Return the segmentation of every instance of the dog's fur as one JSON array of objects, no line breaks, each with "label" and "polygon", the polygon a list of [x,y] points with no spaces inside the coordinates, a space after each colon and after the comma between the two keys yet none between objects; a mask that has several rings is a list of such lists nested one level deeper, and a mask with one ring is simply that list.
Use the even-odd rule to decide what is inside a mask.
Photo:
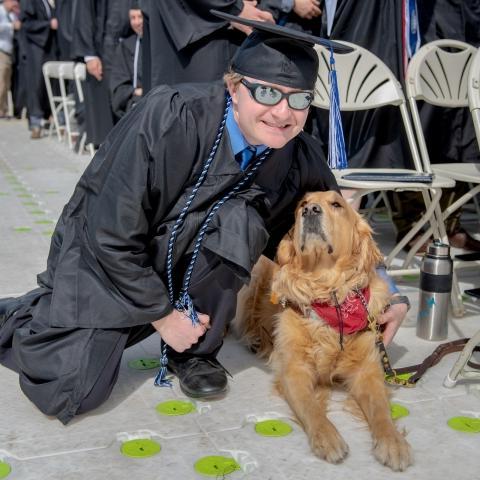
[{"label": "dog's fur", "polygon": [[[376,273],[375,267],[383,259],[372,237],[372,232],[368,224],[336,191],[308,193],[297,207],[294,226],[278,247],[276,263],[262,257],[254,269],[249,286],[240,293],[235,327],[251,347],[262,356],[270,358],[278,390],[285,398],[308,435],[313,453],[334,464],[343,460],[348,453],[348,446],[335,427],[327,417],[327,403],[332,386],[339,386],[345,389],[359,406],[370,428],[373,439],[373,451],[377,460],[395,470],[403,470],[412,463],[411,449],[403,435],[398,432],[391,418],[389,398],[379,354],[375,345],[375,334],[369,330],[345,336],[342,351],[338,332],[318,318],[310,318],[308,311],[313,301],[330,301],[334,290],[340,305],[354,288],[370,287],[369,313],[376,319],[388,303],[389,294],[387,286]],[[286,307],[271,302],[271,293],[286,302]]]}]

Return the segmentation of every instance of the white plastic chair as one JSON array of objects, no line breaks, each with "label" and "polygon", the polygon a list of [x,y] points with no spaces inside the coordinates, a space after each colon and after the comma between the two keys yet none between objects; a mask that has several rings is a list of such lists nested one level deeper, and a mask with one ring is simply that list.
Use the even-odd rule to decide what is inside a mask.
[{"label": "white plastic chair", "polygon": [[[416,102],[420,100],[433,105],[448,108],[457,108],[469,106],[468,89],[472,90],[472,105],[476,104],[480,109],[480,98],[478,92],[478,81],[480,77],[480,58],[476,66],[477,88],[470,87],[470,83],[474,83],[475,75],[472,69],[472,62],[478,50],[468,44],[454,40],[443,39],[431,42],[425,45],[413,56],[407,69],[406,90],[423,165],[425,169],[458,181],[476,184],[477,185],[442,212],[442,223],[455,211],[480,192],[480,165],[473,163],[456,163],[438,164],[432,163],[428,152]],[[458,308],[454,313],[460,315],[463,311],[462,299],[455,273],[452,291],[452,300]],[[480,262],[463,262],[455,261],[455,269],[462,267],[480,265]],[[428,239],[432,232],[430,227],[417,242],[421,244]],[[471,106],[471,110],[476,110]]]},{"label": "white plastic chair", "polygon": [[66,81],[69,80],[75,81],[74,69],[76,65],[72,62],[65,62],[59,66],[59,78],[60,90],[65,121],[65,127],[68,145],[70,149],[73,149],[72,134],[77,133],[72,131],[71,120],[75,112],[75,101],[72,95],[67,94]]},{"label": "white plastic chair", "polygon": [[[49,61],[42,64],[42,70],[46,87],[48,97],[55,130],[59,141],[62,139],[62,134],[65,129],[63,126],[60,126],[58,116],[62,110],[65,116],[67,112],[64,111],[64,105],[62,95],[54,95],[53,92],[51,79],[58,79],[60,84],[60,85],[65,82],[60,78],[60,67],[66,64],[71,64],[73,69],[73,62]],[[50,137],[52,133],[52,129],[50,126],[49,133]]]},{"label": "white plastic chair", "polygon": [[[392,173],[423,173],[424,169],[417,147],[404,95],[400,84],[390,69],[374,54],[357,45],[342,41],[342,43],[352,48],[350,53],[335,53],[335,65],[337,73],[341,111],[355,111],[373,109],[388,105],[397,106],[400,110],[403,125],[414,164],[414,169],[371,168],[335,170],[334,174],[340,187],[354,189],[355,193],[351,199],[357,199],[370,193],[392,191],[418,191],[422,193],[425,204],[425,213],[409,232],[394,248],[384,260],[391,275],[403,275],[413,270],[408,268],[411,258],[403,263],[403,269],[392,269],[392,263],[398,254],[427,222],[431,224],[438,236],[442,236],[436,217],[439,213],[438,204],[443,188],[453,187],[456,182],[440,175],[436,176],[431,183],[408,183],[395,181],[349,180],[342,177],[348,173],[367,173],[371,172]],[[321,62],[315,90],[314,106],[328,110],[330,89],[328,76],[330,51],[323,46],[315,46]]]}]

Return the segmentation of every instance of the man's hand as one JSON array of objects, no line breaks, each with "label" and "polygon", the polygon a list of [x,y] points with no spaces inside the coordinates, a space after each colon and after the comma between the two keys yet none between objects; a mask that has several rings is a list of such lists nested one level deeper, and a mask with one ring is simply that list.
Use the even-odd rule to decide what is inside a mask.
[{"label": "man's hand", "polygon": [[294,4],[293,11],[299,16],[306,19],[311,19],[320,16],[322,12],[319,6],[320,2],[317,0],[294,0]]},{"label": "man's hand", "polygon": [[199,320],[199,324],[193,326],[191,319],[184,314],[174,309],[170,314],[157,321],[151,323],[159,333],[165,343],[166,343],[177,352],[181,353],[189,348],[198,342],[199,338],[205,334],[206,330],[210,328],[210,319],[208,315],[202,314],[198,314]]},{"label": "man's hand", "polygon": [[51,18],[50,23],[50,28],[53,30],[57,30],[58,28],[58,20],[55,18]]},{"label": "man's hand", "polygon": [[95,57],[86,62],[86,68],[88,73],[93,76],[99,81],[101,81],[103,77],[103,69],[101,60],[97,57]]},{"label": "man's hand", "polygon": [[13,22],[13,26],[14,30],[19,31],[22,25],[22,24],[20,20],[14,20]]},{"label": "man's hand", "polygon": [[137,87],[134,91],[134,96],[141,97],[143,94],[143,89],[139,87]]},{"label": "man's hand", "polygon": [[[239,15],[239,17],[259,21],[265,21],[275,23],[272,15],[270,12],[259,10],[261,9],[256,8],[257,2],[256,0],[244,0],[244,6],[242,10]],[[232,22],[231,26],[243,32],[248,35],[252,32],[252,28],[247,26]]]},{"label": "man's hand", "polygon": [[390,306],[381,316],[378,320],[379,325],[384,325],[383,336],[383,342],[386,347],[390,342],[391,342],[393,338],[400,326],[407,313],[408,309],[407,305],[404,303],[398,303]]}]

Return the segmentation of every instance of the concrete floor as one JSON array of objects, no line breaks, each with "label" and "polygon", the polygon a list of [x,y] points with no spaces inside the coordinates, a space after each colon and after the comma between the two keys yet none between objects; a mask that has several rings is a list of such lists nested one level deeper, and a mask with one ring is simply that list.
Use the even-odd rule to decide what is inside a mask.
[{"label": "concrete floor", "polygon": [[[403,473],[394,473],[377,463],[371,453],[371,442],[367,427],[344,410],[342,393],[333,394],[330,416],[350,446],[349,457],[341,465],[332,465],[312,456],[304,433],[294,421],[286,403],[272,392],[270,369],[230,336],[221,352],[221,361],[232,374],[229,393],[224,399],[210,402],[194,402],[195,411],[183,416],[165,416],[155,412],[156,405],[171,399],[185,400],[175,380],[172,389],[155,388],[152,383],[157,370],[137,370],[128,366],[129,361],[144,358],[159,358],[159,341],[153,336],[125,352],[118,381],[109,401],[93,413],[79,417],[66,427],[56,420],[42,415],[20,391],[17,375],[0,366],[0,463],[0,479],[6,462],[11,468],[8,479],[34,480],[183,479],[208,478],[195,472],[194,463],[204,456],[219,455],[235,458],[241,469],[215,478],[271,480],[336,479],[377,480],[391,478],[434,480],[480,480],[480,434],[457,432],[447,425],[447,419],[457,416],[468,416],[480,419],[480,383],[462,381],[452,390],[441,385],[457,357],[455,353],[446,357],[426,374],[416,387],[392,389],[392,402],[408,407],[410,414],[398,420],[414,450],[416,464]],[[35,276],[44,269],[51,232],[63,205],[68,199],[76,182],[89,160],[88,155],[76,156],[54,138],[31,141],[24,122],[0,120],[0,297],[21,294],[35,286]],[[415,328],[418,300],[418,276],[399,279],[400,290],[411,298],[413,308],[388,351],[394,366],[412,365],[421,361],[439,344],[416,338]],[[469,300],[466,304],[467,314],[461,319],[451,319],[448,340],[470,336],[480,328],[480,304]],[[122,442],[139,438],[154,440],[161,445],[161,452],[148,458],[133,458],[121,455]],[[255,423],[267,419],[279,419],[290,424],[293,430],[289,435],[279,438],[259,436],[254,429]],[[387,251],[393,240],[393,228],[388,221],[377,218],[374,226],[383,250]],[[462,289],[480,285],[478,269],[459,272]],[[470,214],[465,219],[467,228],[474,234],[479,235],[479,219]]]}]

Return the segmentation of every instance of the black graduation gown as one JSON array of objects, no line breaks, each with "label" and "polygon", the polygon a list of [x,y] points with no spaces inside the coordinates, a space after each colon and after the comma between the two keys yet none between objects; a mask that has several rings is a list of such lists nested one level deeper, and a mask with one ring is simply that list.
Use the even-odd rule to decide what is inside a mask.
[{"label": "black graduation gown", "polygon": [[[133,106],[133,103],[138,101],[138,98],[134,98],[134,89],[133,85],[134,77],[134,68],[135,52],[137,41],[137,35],[132,35],[119,43],[116,50],[116,55],[113,61],[111,72],[110,85],[112,107],[115,114],[120,118]],[[142,87],[141,77],[142,75],[142,42],[140,41],[139,52],[137,62],[137,88]]]},{"label": "black graduation gown", "polygon": [[74,16],[76,4],[79,0],[56,0],[55,7],[57,20],[59,24],[57,34],[59,50],[59,60],[68,61],[72,59],[71,50],[71,45],[73,32]]},{"label": "black graduation gown", "polygon": [[147,0],[142,3],[144,14],[144,49],[143,54],[144,70],[143,75],[145,92],[156,85],[189,82],[205,82],[221,79],[235,50],[246,36],[237,30],[227,28],[227,22],[208,13],[211,8],[235,15],[240,13],[243,2],[239,0]]},{"label": "black graduation gown", "polygon": [[128,29],[128,9],[127,0],[85,0],[76,2],[72,43],[72,56],[82,60],[87,56],[97,56],[102,60],[103,78],[100,82],[88,73],[85,84],[85,114],[86,120],[87,142],[99,146],[113,126],[114,121],[109,92],[109,80],[115,48],[120,38]]},{"label": "black graduation gown", "polygon": [[[431,160],[433,163],[468,162],[478,162],[480,158],[471,115],[468,108],[458,109],[448,109],[420,103],[419,107],[421,119]],[[480,2],[476,0],[423,0],[418,3],[420,33],[423,44],[440,39],[451,39],[466,42],[476,47],[480,46]]]},{"label": "black graduation gown", "polygon": [[[371,51],[386,63],[400,81],[403,81],[402,36],[402,2],[397,0],[371,0],[367,2],[359,2],[355,0],[338,0],[331,34],[331,38],[355,43]],[[388,107],[362,112],[342,112],[342,116],[349,167],[399,167],[409,168],[413,166],[408,148],[405,144],[403,132],[398,128],[402,123],[398,107]],[[317,109],[319,134],[326,148],[328,144],[328,112]],[[326,37],[326,14],[322,18],[322,34]]]},{"label": "black graduation gown", "polygon": [[41,118],[48,118],[50,113],[50,109],[42,71],[42,65],[47,61],[58,59],[56,35],[55,31],[50,28],[50,19],[55,16],[54,10],[44,4],[48,3],[41,0],[24,0],[22,3],[21,22],[25,37],[26,59],[26,68],[25,72],[28,79],[27,100],[27,107],[29,116],[35,116]]},{"label": "black graduation gown", "polygon": [[[168,314],[172,310],[167,293],[165,266],[168,240],[174,223],[189,196],[215,140],[225,107],[225,88],[220,83],[200,85],[187,84],[173,88],[157,87],[121,120],[100,148],[78,183],[58,222],[52,240],[46,271],[38,277],[40,289],[19,300],[20,306],[0,331],[0,362],[20,371],[20,384],[25,394],[45,413],[57,416],[64,424],[74,416],[82,399],[97,379],[99,369],[125,333],[135,326],[148,324]],[[272,153],[258,173],[254,183],[246,187],[219,209],[208,229],[202,247],[225,261],[242,282],[247,282],[252,267],[262,252],[272,253],[280,239],[292,224],[295,205],[305,191],[338,189],[316,140],[302,133],[283,148]],[[215,200],[224,195],[244,176],[231,151],[228,133],[224,132],[212,165],[191,206],[177,237],[174,254],[174,275],[178,281],[184,275],[176,269],[183,257],[191,251],[199,228]]]}]

